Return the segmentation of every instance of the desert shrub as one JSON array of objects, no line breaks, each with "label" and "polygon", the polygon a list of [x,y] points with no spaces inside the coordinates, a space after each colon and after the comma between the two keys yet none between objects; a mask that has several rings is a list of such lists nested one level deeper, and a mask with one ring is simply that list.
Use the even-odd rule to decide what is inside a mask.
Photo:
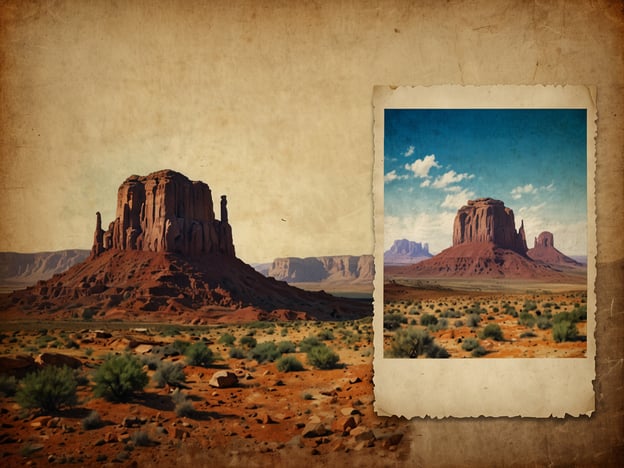
[{"label": "desert shrub", "polygon": [[189,365],[196,366],[201,366],[206,367],[212,364],[214,360],[214,356],[212,350],[203,343],[198,343],[193,344],[188,347],[185,353],[186,360]]},{"label": "desert shrub", "polygon": [[232,347],[229,351],[229,355],[231,358],[238,359],[243,359],[245,356],[245,351],[240,348],[236,347]]},{"label": "desert shrub", "polygon": [[464,326],[464,322],[461,320],[457,320],[454,322],[454,326],[459,328],[460,327]]},{"label": "desert shrub", "polygon": [[281,354],[292,353],[296,352],[296,346],[293,342],[289,341],[281,341],[277,343],[277,348],[280,353]]},{"label": "desert shrub", "polygon": [[407,319],[404,315],[395,313],[388,313],[384,315],[384,328],[388,330],[392,330],[396,329],[400,327],[402,323],[407,323]]},{"label": "desert shrub", "polygon": [[254,359],[259,363],[267,361],[274,361],[281,356],[281,354],[273,342],[265,342],[257,345],[252,349],[250,353],[250,357]]},{"label": "desert shrub", "polygon": [[548,329],[552,327],[552,323],[551,322],[547,317],[543,316],[540,317],[536,319],[537,327],[542,330]]},{"label": "desert shrub", "polygon": [[478,346],[472,350],[471,355],[474,357],[480,357],[485,355],[486,353],[487,355],[487,350],[480,345]]},{"label": "desert shrub", "polygon": [[175,389],[171,395],[172,400],[175,406],[174,410],[176,415],[179,417],[191,417],[195,415],[195,410],[192,402],[187,395],[178,389]]},{"label": "desert shrub", "polygon": [[283,372],[288,372],[299,371],[303,370],[303,366],[300,361],[293,356],[283,356],[277,360],[276,365],[278,371]]},{"label": "desert shrub", "polygon": [[180,331],[179,327],[175,326],[165,326],[161,332],[162,337],[163,336],[175,336],[180,335]]},{"label": "desert shrub", "polygon": [[525,311],[525,312],[537,309],[537,305],[535,301],[530,300],[526,300],[523,306],[523,311]]},{"label": "desert shrub", "polygon": [[448,358],[451,356],[450,355],[447,350],[443,347],[435,343],[433,343],[427,350],[426,354],[428,358]]},{"label": "desert shrub", "polygon": [[581,305],[579,306],[574,308],[574,309],[571,314],[574,322],[583,321],[587,320],[587,306],[585,305]]},{"label": "desert shrub", "polygon": [[90,414],[81,420],[81,425],[84,430],[91,430],[99,428],[103,426],[103,422],[98,412],[93,410]]},{"label": "desert shrub", "polygon": [[166,385],[173,386],[178,386],[186,381],[186,376],[184,372],[184,366],[180,363],[174,363],[167,361],[162,361],[153,376],[153,380],[156,382],[156,386],[159,388],[165,387]]},{"label": "desert shrub", "polygon": [[319,345],[311,348],[307,353],[307,359],[310,364],[315,367],[319,369],[332,369],[336,367],[340,359],[338,354],[337,354],[330,348],[325,345]]},{"label": "desert shrub", "polygon": [[143,389],[148,383],[148,375],[143,371],[141,362],[135,357],[129,354],[123,355],[108,355],[103,362],[98,368],[94,377],[95,382],[94,393],[97,397],[102,397],[113,402],[125,401],[134,395],[134,393]]},{"label": "desert shrub", "polygon": [[440,317],[447,318],[458,318],[462,316],[461,312],[454,310],[456,309],[451,308],[446,310],[440,314]]},{"label": "desert shrub", "polygon": [[448,351],[434,343],[434,338],[430,336],[427,330],[408,328],[396,332],[393,338],[389,352],[390,357],[399,358],[416,358],[420,355],[426,354],[428,357],[439,358],[449,357]]},{"label": "desert shrub", "polygon": [[147,432],[138,430],[131,435],[131,439],[135,446],[150,446],[154,444],[154,443]]},{"label": "desert shrub", "polygon": [[504,313],[511,316],[515,318],[518,317],[518,313],[515,307],[507,303],[507,304],[504,305]]},{"label": "desert shrub", "polygon": [[563,321],[555,322],[552,329],[553,338],[556,342],[573,341],[577,339],[578,335],[578,331],[575,324],[569,321]]},{"label": "desert shrub", "polygon": [[310,336],[305,338],[299,342],[299,348],[300,352],[302,352],[306,353],[311,349],[322,344],[320,340],[316,337],[314,336]]},{"label": "desert shrub", "polygon": [[233,345],[234,344],[236,339],[235,336],[229,333],[225,333],[219,338],[218,342],[225,345],[229,347]]},{"label": "desert shrub", "polygon": [[302,395],[302,399],[307,400],[311,400],[313,399],[313,395],[307,392],[304,392]]},{"label": "desert shrub", "polygon": [[480,315],[474,313],[469,315],[468,316],[466,320],[466,325],[471,328],[476,328],[480,322],[482,320],[481,319]]},{"label": "desert shrub", "polygon": [[479,342],[477,339],[473,338],[467,338],[463,341],[462,345],[462,349],[466,351],[471,351],[478,347],[479,346]]},{"label": "desert shrub", "polygon": [[531,313],[524,311],[519,314],[518,320],[518,324],[526,327],[531,328],[535,325],[536,321],[536,317],[531,314]]},{"label": "desert shrub", "polygon": [[176,351],[180,354],[185,354],[190,345],[190,343],[186,341],[177,339],[171,344],[171,348]]},{"label": "desert shrub", "polygon": [[288,329],[285,327],[283,327],[280,331],[280,336],[284,337],[288,335]]},{"label": "desert shrub", "polygon": [[439,322],[438,321],[437,317],[433,315],[424,313],[420,318],[420,324],[423,326],[435,325]]},{"label": "desert shrub", "polygon": [[430,331],[435,332],[442,330],[446,330],[448,327],[448,321],[446,318],[442,318],[438,320],[436,324],[431,325],[427,326]]},{"label": "desert shrub", "polygon": [[329,341],[334,339],[334,335],[332,331],[330,330],[321,330],[317,335],[318,339],[322,341]]},{"label": "desert shrub", "polygon": [[76,390],[77,386],[73,372],[70,368],[66,367],[47,366],[40,370],[30,374],[22,379],[20,387],[17,391],[15,397],[17,402],[24,408],[38,408],[47,413],[56,411],[65,406],[73,406],[77,403]]},{"label": "desert shrub", "polygon": [[91,347],[84,349],[85,355],[85,356],[89,357],[92,356],[94,351],[93,348],[89,348]]},{"label": "desert shrub", "polygon": [[498,324],[489,323],[491,324],[486,325],[479,336],[483,339],[487,339],[490,338],[496,341],[504,341],[502,330]]},{"label": "desert shrub", "polygon": [[156,355],[147,355],[141,357],[141,361],[143,365],[147,366],[149,370],[157,370],[160,365],[161,361],[160,357]]},{"label": "desert shrub", "polygon": [[239,341],[240,345],[247,349],[251,349],[255,347],[257,345],[257,341],[254,337],[245,335],[247,336],[245,336],[241,337]]},{"label": "desert shrub", "polygon": [[274,328],[275,326],[276,325],[272,322],[262,321],[256,321],[248,324],[247,327],[251,329],[261,329]]},{"label": "desert shrub", "polygon": [[15,395],[17,388],[17,382],[14,376],[8,376],[4,374],[0,374],[0,397],[11,397]]},{"label": "desert shrub", "polygon": [[520,336],[520,338],[532,338],[537,336],[534,332],[530,331],[526,331],[528,332],[523,332]]}]

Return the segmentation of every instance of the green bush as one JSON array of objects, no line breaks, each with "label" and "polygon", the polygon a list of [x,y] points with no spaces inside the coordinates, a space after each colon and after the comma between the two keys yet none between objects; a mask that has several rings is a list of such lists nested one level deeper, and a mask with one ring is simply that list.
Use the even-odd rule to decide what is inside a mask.
[{"label": "green bush", "polygon": [[254,337],[250,336],[242,336],[239,341],[241,346],[242,346],[247,349],[251,349],[255,347],[257,345],[257,341]]},{"label": "green bush", "polygon": [[478,347],[479,346],[479,342],[477,339],[473,338],[467,338],[463,341],[462,345],[462,349],[466,351],[471,351]]},{"label": "green bush", "polygon": [[191,417],[195,415],[195,410],[192,402],[187,395],[178,389],[175,389],[171,395],[172,400],[175,406],[174,410],[177,417]]},{"label": "green bush", "polygon": [[176,351],[180,354],[185,354],[190,345],[190,343],[186,341],[177,339],[171,344],[171,348]]},{"label": "green bush", "polygon": [[578,335],[578,331],[575,324],[569,321],[563,321],[555,322],[552,329],[553,338],[556,342],[573,341],[577,339]]},{"label": "green bush", "polygon": [[235,336],[229,333],[225,333],[219,338],[218,342],[225,345],[229,347],[233,345],[234,344],[236,339]]},{"label": "green bush", "polygon": [[300,361],[293,356],[283,356],[277,360],[276,365],[278,371],[283,372],[288,372],[299,371],[303,370],[303,366]]},{"label": "green bush", "polygon": [[250,353],[250,357],[254,359],[259,363],[267,361],[274,361],[281,356],[281,354],[273,342],[264,342],[257,345],[252,349]]},{"label": "green bush", "polygon": [[526,327],[531,328],[535,325],[536,322],[536,318],[531,313],[524,311],[519,314],[518,320],[518,324]]},{"label": "green bush", "polygon": [[552,323],[551,322],[547,317],[542,316],[542,317],[537,318],[537,327],[542,330],[544,330],[548,329],[552,327]]},{"label": "green bush", "polygon": [[435,325],[439,322],[438,321],[437,317],[433,315],[424,313],[420,318],[420,324],[423,326]]},{"label": "green bush", "polygon": [[461,312],[454,310],[456,309],[450,308],[440,314],[440,317],[447,318],[459,318],[462,316]]},{"label": "green bush", "polygon": [[46,366],[42,369],[28,375],[22,379],[20,387],[17,391],[15,396],[18,403],[24,408],[38,408],[47,413],[53,412],[58,410],[64,406],[73,406],[77,403],[76,390],[77,386],[73,371],[67,367]]},{"label": "green bush", "polygon": [[184,366],[180,363],[174,363],[167,361],[162,361],[153,376],[153,380],[155,381],[158,388],[162,388],[167,385],[172,386],[178,386],[186,381],[186,376],[184,372]]},{"label": "green bush", "polygon": [[313,336],[310,336],[305,338],[299,342],[299,348],[300,352],[302,352],[306,353],[311,349],[314,347],[321,345],[322,343],[317,337]]},{"label": "green bush", "polygon": [[471,328],[476,328],[480,322],[482,320],[481,319],[480,315],[474,313],[469,315],[468,316],[466,320],[466,325]]},{"label": "green bush", "polygon": [[504,339],[502,331],[499,325],[497,324],[490,323],[483,329],[480,335],[480,339],[486,339],[490,338],[496,341],[503,341]]},{"label": "green bush", "polygon": [[81,420],[81,425],[84,430],[91,430],[99,428],[104,425],[102,419],[97,411],[92,411],[90,414]]},{"label": "green bush", "polygon": [[319,345],[311,348],[307,353],[307,359],[310,364],[315,367],[319,369],[332,369],[336,367],[340,359],[338,354],[325,345]]},{"label": "green bush", "polygon": [[332,331],[330,330],[321,330],[317,335],[318,339],[324,341],[329,341],[334,339],[334,335]]},{"label": "green bush", "polygon": [[383,325],[386,330],[394,330],[400,327],[402,323],[407,323],[407,319],[404,315],[395,313],[385,313],[384,316],[384,325]]},{"label": "green bush", "polygon": [[135,357],[129,354],[123,355],[108,355],[103,362],[98,368],[94,377],[95,384],[94,393],[97,397],[101,397],[114,402],[125,401],[134,395],[134,393],[143,389],[148,383],[148,375],[143,371],[141,362]]},{"label": "green bush", "polygon": [[451,356],[450,355],[446,349],[441,346],[440,346],[435,343],[433,343],[427,350],[426,354],[428,358],[448,358]]},{"label": "green bush", "polygon": [[430,336],[427,330],[416,329],[411,327],[406,329],[397,331],[394,335],[389,352],[389,356],[395,358],[416,358],[421,355],[426,355],[433,358],[445,358],[450,356],[448,352],[443,348],[435,344],[433,337]]},{"label": "green bush", "polygon": [[480,357],[485,355],[486,353],[487,355],[487,350],[481,346],[480,345],[478,346],[472,350],[471,355],[474,357]]},{"label": "green bush", "polygon": [[292,353],[296,352],[296,346],[293,342],[289,341],[282,341],[277,343],[277,348],[278,350],[281,354]]},{"label": "green bush", "polygon": [[0,374],[0,397],[11,397],[15,395],[17,388],[17,382],[14,376],[8,376],[4,374]]},{"label": "green bush", "polygon": [[245,358],[245,351],[240,348],[236,347],[232,347],[229,351],[229,356],[232,358],[237,359],[241,359]]},{"label": "green bush", "polygon": [[199,366],[206,367],[212,364],[214,360],[214,356],[212,350],[203,343],[198,342],[193,344],[188,347],[185,353],[187,364],[194,366]]}]

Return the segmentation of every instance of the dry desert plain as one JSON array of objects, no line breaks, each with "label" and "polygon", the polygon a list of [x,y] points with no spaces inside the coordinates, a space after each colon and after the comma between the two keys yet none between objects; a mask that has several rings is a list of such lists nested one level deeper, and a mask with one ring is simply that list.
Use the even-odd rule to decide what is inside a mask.
[{"label": "dry desert plain", "polygon": [[384,357],[410,357],[400,354],[396,344],[399,335],[409,330],[419,330],[433,338],[433,343],[447,351],[436,357],[469,358],[583,358],[586,354],[587,316],[587,297],[585,285],[581,282],[565,283],[549,283],[526,280],[499,280],[452,278],[408,278],[386,274],[386,282],[384,286]]},{"label": "dry desert plain", "polygon": [[[77,360],[77,404],[48,414],[19,406],[10,379],[3,378],[0,401],[0,457],[5,466],[44,466],[60,464],[83,466],[94,464],[117,466],[295,466],[312,456],[314,464],[333,465],[357,458],[359,466],[401,466],[409,453],[409,433],[406,419],[378,417],[373,413],[372,360],[372,325],[370,317],[356,321],[334,322],[305,321],[189,326],[111,321],[38,321],[2,322],[1,327],[0,355],[28,354],[33,356],[58,353]],[[143,391],[138,391],[129,401],[115,403],[94,395],[94,375],[106,356],[112,354],[128,354],[138,359],[150,379]],[[317,369],[301,349],[316,338],[339,355],[339,363],[333,369]],[[258,344],[273,342],[283,355],[294,357],[304,366],[303,371],[279,371],[279,358],[275,355],[264,361],[265,353],[253,355],[254,341]],[[159,386],[156,369],[165,363],[178,363],[185,376],[178,390],[175,385]],[[210,348],[214,360],[205,366],[190,365],[183,351],[192,345]],[[225,369],[235,373],[239,382],[228,388],[212,387],[209,382],[214,374]]]}]

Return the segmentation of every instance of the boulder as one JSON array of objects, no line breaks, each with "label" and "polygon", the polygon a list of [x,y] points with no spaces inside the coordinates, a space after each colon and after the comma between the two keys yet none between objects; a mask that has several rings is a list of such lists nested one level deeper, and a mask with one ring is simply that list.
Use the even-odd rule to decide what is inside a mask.
[{"label": "boulder", "polygon": [[238,384],[238,378],[235,373],[230,371],[222,370],[214,373],[209,382],[210,386],[218,388],[224,388],[233,387]]},{"label": "boulder", "polygon": [[327,428],[323,423],[318,423],[312,422],[307,424],[304,428],[301,435],[305,438],[309,438],[322,437],[330,433],[330,432]]},{"label": "boulder", "polygon": [[61,367],[65,366],[74,369],[78,369],[82,367],[82,362],[77,358],[70,356],[58,353],[50,353],[46,352],[41,354],[37,357],[36,362],[42,366],[52,366]]},{"label": "boulder", "polygon": [[0,374],[10,375],[17,378],[21,378],[38,369],[38,365],[32,357],[28,355],[23,355],[8,356],[0,356]]}]

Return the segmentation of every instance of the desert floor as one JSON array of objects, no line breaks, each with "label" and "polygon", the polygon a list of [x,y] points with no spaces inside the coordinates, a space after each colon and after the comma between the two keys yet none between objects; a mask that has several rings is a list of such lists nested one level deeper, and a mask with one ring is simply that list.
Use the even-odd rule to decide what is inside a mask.
[{"label": "desert floor", "polygon": [[[392,344],[398,332],[409,329],[426,330],[437,345],[443,347],[452,358],[478,357],[483,358],[582,358],[586,355],[587,323],[587,293],[581,284],[548,284],[525,281],[478,282],[463,280],[421,280],[395,278],[384,284],[384,357],[393,357]],[[555,330],[562,326],[557,323],[563,321],[574,322],[569,326],[576,329],[576,336],[560,341],[555,340]],[[496,324],[503,334],[495,339],[484,333],[486,327],[493,328]],[[473,353],[475,347],[480,347],[479,351]]]},{"label": "desert floor", "polygon": [[[372,324],[370,318],[357,321],[327,323],[323,322],[254,323],[242,325],[187,326],[113,322],[5,322],[0,325],[0,355],[58,353],[80,359],[81,367],[74,372],[79,376],[78,405],[49,415],[21,408],[14,396],[0,396],[0,457],[5,466],[46,466],[53,464],[132,466],[295,466],[313,456],[313,465],[355,462],[360,466],[401,466],[410,450],[408,423],[405,419],[380,417],[373,412],[372,361]],[[126,403],[112,403],[93,395],[93,374],[108,353],[130,353],[141,359],[151,379],[145,390]],[[174,398],[176,390],[169,387],[157,388],[153,368],[163,361],[185,363],[185,357],[175,353],[185,343],[205,343],[217,358],[209,367],[185,366],[186,384],[182,390],[193,408],[189,416],[178,416]],[[231,358],[231,348],[245,350],[240,341],[243,336],[251,336],[259,343],[289,341],[296,345],[293,355],[304,365],[304,371],[280,372],[274,362],[259,362],[249,357]],[[299,352],[298,343],[310,336],[318,337],[340,356],[339,367],[320,371],[309,364],[305,353]],[[213,388],[208,383],[214,373],[225,368],[239,375],[239,384],[230,388]],[[101,427],[87,428],[85,422],[95,410],[102,421]],[[226,334],[234,335],[235,342],[229,346],[219,340]]]}]

